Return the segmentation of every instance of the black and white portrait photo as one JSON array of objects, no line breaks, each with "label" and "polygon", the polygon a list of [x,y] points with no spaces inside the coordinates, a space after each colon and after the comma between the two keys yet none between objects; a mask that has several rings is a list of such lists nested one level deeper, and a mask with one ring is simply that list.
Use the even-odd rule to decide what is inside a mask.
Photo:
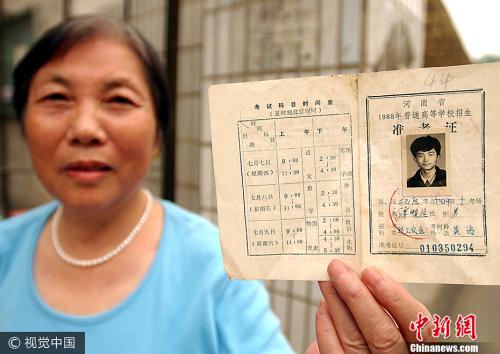
[{"label": "black and white portrait photo", "polygon": [[[447,187],[447,176],[445,166],[446,162],[445,155],[445,133],[441,134],[419,135],[407,136],[407,146],[409,146],[409,152],[412,156],[408,158],[407,171],[408,175],[407,182],[407,188],[430,187]],[[409,160],[412,159],[413,163]]]}]

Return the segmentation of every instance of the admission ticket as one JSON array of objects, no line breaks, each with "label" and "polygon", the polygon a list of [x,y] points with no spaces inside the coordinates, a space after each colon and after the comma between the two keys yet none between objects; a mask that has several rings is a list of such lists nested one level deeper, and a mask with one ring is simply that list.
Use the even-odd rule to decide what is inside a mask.
[{"label": "admission ticket", "polygon": [[500,284],[500,247],[496,237],[500,226],[494,216],[500,203],[497,160],[500,156],[498,138],[499,129],[500,64],[484,64],[455,67],[422,69],[365,74],[291,79],[212,86],[209,93],[219,221],[226,271],[233,277],[248,279],[293,279],[314,280],[327,279],[326,266],[333,258],[340,258],[359,270],[370,265],[378,266],[400,281],[478,284]]}]

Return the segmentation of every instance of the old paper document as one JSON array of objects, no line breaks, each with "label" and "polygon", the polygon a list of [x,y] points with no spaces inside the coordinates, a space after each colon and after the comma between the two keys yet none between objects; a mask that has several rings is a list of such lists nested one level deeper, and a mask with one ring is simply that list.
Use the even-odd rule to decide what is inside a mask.
[{"label": "old paper document", "polygon": [[[497,161],[500,157],[499,127],[500,64],[485,64],[443,68],[435,68],[360,75],[358,96],[361,117],[366,124],[359,139],[363,153],[360,157],[360,168],[366,181],[361,187],[364,202],[363,245],[363,265],[380,266],[400,281],[478,284],[500,284],[500,244],[498,239],[500,224],[496,217],[500,199]],[[417,150],[428,150],[417,145],[425,141],[429,144],[436,141],[434,157],[413,155],[410,147],[417,146]],[[422,170],[428,169],[434,165],[434,183],[427,187],[422,176]]]},{"label": "old paper document", "polygon": [[495,156],[499,158],[498,125],[494,119],[500,112],[494,97],[500,97],[500,66],[495,64],[411,70],[368,74],[290,79],[212,86],[209,91],[211,124],[221,240],[226,270],[231,277],[250,279],[291,279],[314,280],[327,279],[326,266],[334,258],[340,258],[359,270],[369,265],[378,266],[400,281],[478,284],[499,284],[500,250],[494,235],[498,233],[499,224],[491,216],[497,208],[500,183],[495,180]]}]

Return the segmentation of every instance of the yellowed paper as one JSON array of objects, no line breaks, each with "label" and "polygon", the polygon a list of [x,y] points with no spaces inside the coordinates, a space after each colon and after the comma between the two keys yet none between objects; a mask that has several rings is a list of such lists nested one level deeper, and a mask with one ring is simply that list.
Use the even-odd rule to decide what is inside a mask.
[{"label": "yellowed paper", "polygon": [[[382,268],[400,281],[475,284],[500,284],[500,245],[498,238],[500,224],[496,216],[500,201],[498,172],[499,147],[500,81],[500,64],[483,64],[465,66],[398,71],[360,75],[358,96],[360,111],[365,127],[360,129],[360,168],[367,181],[361,184],[361,193],[365,207],[363,229],[363,266],[374,265]],[[431,187],[409,187],[408,179],[420,174],[410,151],[411,143],[418,138],[432,136],[440,141],[441,151],[437,166],[446,173],[446,185]]]},{"label": "yellowed paper", "polygon": [[[250,279],[283,279],[318,280],[327,278],[326,266],[334,258],[343,259],[359,270],[368,265],[376,265],[400,281],[478,284],[499,284],[499,244],[494,238],[499,224],[491,217],[496,208],[499,183],[494,179],[495,163],[499,145],[495,141],[499,128],[494,119],[500,112],[494,97],[500,97],[500,85],[495,86],[500,66],[495,64],[448,68],[411,70],[369,74],[291,79],[212,86],[209,91],[211,124],[221,240],[226,270],[231,277]],[[410,148],[421,141],[438,141],[438,154],[434,158],[414,156]]]}]

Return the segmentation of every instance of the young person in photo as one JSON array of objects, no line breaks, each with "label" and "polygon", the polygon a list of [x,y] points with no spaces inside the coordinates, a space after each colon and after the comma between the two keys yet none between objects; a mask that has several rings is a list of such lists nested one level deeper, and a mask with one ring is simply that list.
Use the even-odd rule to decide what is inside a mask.
[{"label": "young person in photo", "polygon": [[441,152],[441,145],[438,139],[432,136],[428,135],[426,136],[419,137],[412,142],[410,149],[414,160],[417,164],[419,168],[412,177],[407,179],[407,188],[422,187],[446,187],[446,170],[439,168],[438,164]]}]

